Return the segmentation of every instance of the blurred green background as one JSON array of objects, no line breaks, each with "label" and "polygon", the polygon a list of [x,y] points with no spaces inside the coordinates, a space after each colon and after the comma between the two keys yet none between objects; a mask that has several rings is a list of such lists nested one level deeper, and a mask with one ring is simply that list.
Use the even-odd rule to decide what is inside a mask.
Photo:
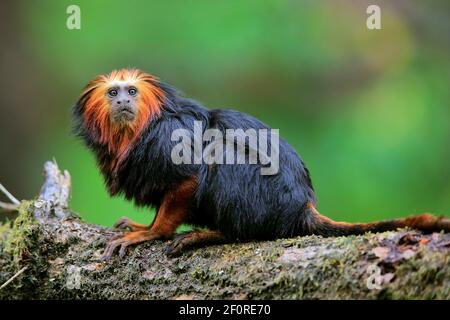
[{"label": "blurred green background", "polygon": [[[55,157],[60,167],[70,170],[73,180],[72,207],[89,222],[110,225],[123,214],[143,223],[151,222],[150,209],[136,207],[120,198],[109,199],[92,156],[71,134],[69,110],[88,80],[100,73],[123,67],[137,67],[154,74],[210,107],[232,108],[254,115],[273,127],[299,152],[310,170],[319,201],[318,210],[336,220],[367,221],[424,212],[450,215],[450,171],[449,167],[450,117],[450,13],[448,1],[371,1],[301,0],[157,1],[87,1],[43,0],[39,1],[1,1],[0,8],[1,55],[0,60],[0,182],[19,198],[30,198],[37,194],[42,181],[42,162]],[[366,8],[370,3],[381,6],[382,30],[368,30]],[[66,8],[73,3],[81,7],[81,30],[68,30]]]}]

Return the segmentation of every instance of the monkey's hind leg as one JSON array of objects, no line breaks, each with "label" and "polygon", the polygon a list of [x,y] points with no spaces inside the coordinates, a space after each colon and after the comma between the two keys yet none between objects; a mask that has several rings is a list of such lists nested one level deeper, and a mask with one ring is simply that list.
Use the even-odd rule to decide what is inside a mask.
[{"label": "monkey's hind leg", "polygon": [[218,244],[226,242],[226,238],[221,232],[217,231],[195,230],[195,231],[178,234],[174,239],[171,244],[167,246],[165,252],[168,257],[175,257],[180,255],[184,251],[189,248],[198,247],[205,245]]}]

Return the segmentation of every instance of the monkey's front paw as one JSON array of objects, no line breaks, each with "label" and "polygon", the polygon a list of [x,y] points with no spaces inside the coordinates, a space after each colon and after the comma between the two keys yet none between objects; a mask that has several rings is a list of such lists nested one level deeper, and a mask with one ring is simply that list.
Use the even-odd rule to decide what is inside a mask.
[{"label": "monkey's front paw", "polygon": [[121,235],[117,235],[112,238],[111,239],[108,243],[105,249],[101,258],[100,259],[101,261],[105,261],[109,260],[112,256],[116,248],[120,246],[120,248],[119,257],[123,257],[125,253],[126,248],[128,245],[126,239],[125,241],[125,236]]},{"label": "monkey's front paw", "polygon": [[112,256],[116,248],[120,248],[119,251],[119,258],[123,258],[126,252],[127,247],[131,245],[161,238],[161,236],[155,233],[148,230],[143,231],[138,231],[126,233],[125,235],[120,235],[113,237],[107,245],[103,254],[100,261],[105,261],[109,260]]}]

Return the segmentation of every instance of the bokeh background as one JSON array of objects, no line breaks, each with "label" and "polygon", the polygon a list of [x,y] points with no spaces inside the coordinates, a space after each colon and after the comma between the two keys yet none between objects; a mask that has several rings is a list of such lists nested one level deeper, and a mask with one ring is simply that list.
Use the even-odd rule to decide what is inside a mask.
[{"label": "bokeh background", "polygon": [[[180,88],[186,94],[211,107],[233,108],[254,115],[276,129],[301,155],[311,172],[321,212],[337,220],[368,221],[424,212],[450,215],[450,85],[450,10],[448,1],[397,0],[393,1],[292,0],[164,1],[92,1],[41,0],[37,1],[0,1],[0,181],[17,197],[25,199],[37,195],[42,181],[42,163],[55,157],[60,167],[70,170],[73,180],[72,207],[89,222],[110,225],[120,216],[127,215],[141,222],[151,222],[150,209],[138,208],[120,198],[110,199],[107,195],[93,157],[71,134],[69,110],[87,81],[97,74],[128,66],[141,68]],[[381,6],[382,30],[368,30],[366,8],[370,3]],[[73,3],[81,7],[81,30],[68,30],[66,8]]]}]

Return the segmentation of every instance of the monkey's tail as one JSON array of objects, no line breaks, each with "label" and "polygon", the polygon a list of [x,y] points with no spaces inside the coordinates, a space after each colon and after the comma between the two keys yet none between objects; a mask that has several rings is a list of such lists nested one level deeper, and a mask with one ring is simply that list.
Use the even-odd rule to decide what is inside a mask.
[{"label": "monkey's tail", "polygon": [[425,232],[426,233],[439,232],[443,230],[446,232],[450,232],[450,219],[443,217],[437,217],[430,214],[422,214],[398,219],[374,222],[370,223],[357,223],[337,222],[327,217],[320,214],[312,204],[308,204],[308,208],[311,214],[311,217],[309,225],[307,229],[308,233],[325,236],[337,236],[356,235],[363,234],[367,232],[377,232],[392,231],[401,228],[407,227]]}]

